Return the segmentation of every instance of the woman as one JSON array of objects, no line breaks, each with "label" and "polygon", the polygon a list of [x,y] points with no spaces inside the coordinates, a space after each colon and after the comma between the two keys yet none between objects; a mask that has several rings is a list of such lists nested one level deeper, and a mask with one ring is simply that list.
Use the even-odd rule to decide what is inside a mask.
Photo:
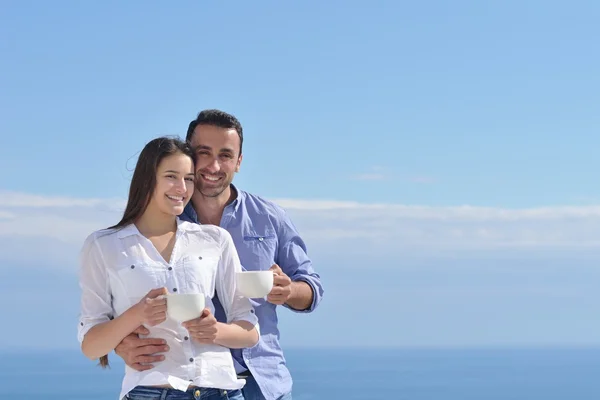
[{"label": "woman", "polygon": [[[128,202],[122,220],[114,226],[92,233],[85,241],[81,254],[80,284],[82,292],[80,321],[78,335],[83,353],[91,359],[99,359],[102,366],[108,366],[107,354],[124,338],[142,324],[151,331],[148,336],[165,339],[169,348],[164,360],[148,371],[139,372],[126,366],[120,399],[227,399],[244,400],[240,390],[246,381],[237,378],[229,348],[253,347],[258,341],[258,324],[251,303],[236,293],[236,272],[242,269],[230,234],[218,226],[192,224],[178,218],[194,192],[194,171],[193,152],[185,143],[176,139],[163,137],[150,141],[141,152],[131,182]],[[165,296],[188,293],[203,293],[207,305],[199,319],[179,323],[168,317]],[[227,314],[228,323],[217,323],[213,316],[214,308],[211,299],[216,292]]]}]

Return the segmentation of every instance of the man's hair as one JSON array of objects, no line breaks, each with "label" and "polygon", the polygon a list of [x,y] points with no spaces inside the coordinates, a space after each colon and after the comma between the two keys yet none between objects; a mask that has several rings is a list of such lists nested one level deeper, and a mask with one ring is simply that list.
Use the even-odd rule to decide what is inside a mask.
[{"label": "man's hair", "polygon": [[195,120],[191,121],[188,127],[186,137],[186,141],[190,143],[196,127],[200,125],[205,125],[214,126],[227,129],[235,129],[240,139],[240,146],[239,153],[242,154],[243,134],[243,130],[240,122],[235,116],[217,109],[208,109],[200,112]]}]

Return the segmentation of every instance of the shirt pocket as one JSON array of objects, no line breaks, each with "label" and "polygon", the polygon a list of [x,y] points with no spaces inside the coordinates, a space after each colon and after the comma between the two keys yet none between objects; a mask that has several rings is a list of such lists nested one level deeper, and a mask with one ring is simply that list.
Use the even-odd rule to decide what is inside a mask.
[{"label": "shirt pocket", "polygon": [[274,232],[266,230],[268,231],[261,232],[251,231],[244,233],[243,238],[242,249],[240,249],[239,254],[243,269],[248,271],[257,270],[267,270],[277,261],[277,237]]},{"label": "shirt pocket", "polygon": [[116,274],[123,291],[122,293],[126,293],[131,302],[136,302],[142,299],[151,290],[164,286],[163,282],[158,281],[156,267],[153,263],[141,262],[132,262],[118,267],[116,268]]},{"label": "shirt pocket", "polygon": [[180,279],[180,283],[185,289],[185,293],[203,293],[208,298],[214,297],[216,274],[220,257],[213,254],[191,254],[184,257],[181,270],[182,274]]}]

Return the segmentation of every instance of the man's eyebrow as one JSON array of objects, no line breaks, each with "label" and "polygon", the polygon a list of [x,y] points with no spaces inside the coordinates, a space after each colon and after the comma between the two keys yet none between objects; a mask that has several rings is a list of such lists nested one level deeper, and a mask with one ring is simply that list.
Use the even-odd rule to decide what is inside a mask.
[{"label": "man's eyebrow", "polygon": [[[195,150],[196,152],[200,150],[211,150],[213,149],[209,146],[205,145],[199,145],[195,147]],[[222,152],[230,153],[234,154],[234,150],[232,148],[224,147],[219,150],[219,152],[224,153]]]},{"label": "man's eyebrow", "polygon": [[203,149],[205,149],[210,150],[211,148],[211,147],[204,145],[200,145],[196,146],[194,150],[197,151]]}]

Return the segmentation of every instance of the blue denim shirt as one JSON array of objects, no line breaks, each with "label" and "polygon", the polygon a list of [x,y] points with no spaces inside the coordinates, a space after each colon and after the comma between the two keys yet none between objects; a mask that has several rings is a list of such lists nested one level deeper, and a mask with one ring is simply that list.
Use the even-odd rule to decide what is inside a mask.
[{"label": "blue denim shirt", "polygon": [[[282,208],[270,201],[238,189],[232,186],[232,190],[237,190],[237,198],[225,207],[220,224],[225,229],[231,234],[240,258],[243,270],[267,270],[275,263],[294,281],[303,281],[309,284],[313,292],[313,301],[308,309],[300,311],[284,306],[295,312],[312,312],[319,305],[324,292],[319,275],[314,270],[304,242],[290,219]],[[277,306],[268,302],[264,299],[250,299],[256,311],[260,327],[260,341],[252,348],[231,350],[238,371],[249,369],[267,400],[274,400],[290,392],[292,388],[292,378],[286,366],[284,355],[279,343],[279,330],[277,324]],[[190,201],[180,218],[184,220],[199,223],[197,215]],[[221,322],[227,321],[219,300],[214,298],[215,316]]]}]

